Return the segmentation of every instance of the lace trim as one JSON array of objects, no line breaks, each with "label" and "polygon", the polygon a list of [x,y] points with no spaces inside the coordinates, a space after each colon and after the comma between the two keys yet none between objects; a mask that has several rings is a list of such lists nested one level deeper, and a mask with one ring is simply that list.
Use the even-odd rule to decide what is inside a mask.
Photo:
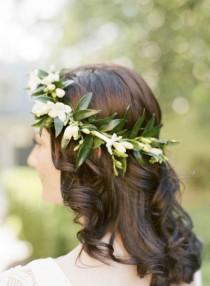
[{"label": "lace trim", "polygon": [[25,266],[18,265],[5,271],[1,273],[0,274],[0,285],[3,286],[38,286],[38,285],[34,277],[33,273],[31,269]]}]

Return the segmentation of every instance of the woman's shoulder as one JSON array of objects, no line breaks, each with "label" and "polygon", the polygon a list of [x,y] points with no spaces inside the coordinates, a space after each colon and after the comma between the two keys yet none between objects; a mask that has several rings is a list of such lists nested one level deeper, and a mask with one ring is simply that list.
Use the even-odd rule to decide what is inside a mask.
[{"label": "woman's shoulder", "polygon": [[0,285],[3,286],[10,286],[14,285],[21,286],[37,286],[37,285],[33,271],[31,266],[29,264],[31,263],[29,263],[25,265],[18,265],[8,269],[0,273]]},{"label": "woman's shoulder", "polygon": [[67,279],[59,268],[58,265],[52,257],[48,257],[46,258],[42,258],[36,259],[24,265],[18,265],[14,267],[8,269],[0,273],[0,286],[34,286],[55,285],[70,286],[70,285]]}]

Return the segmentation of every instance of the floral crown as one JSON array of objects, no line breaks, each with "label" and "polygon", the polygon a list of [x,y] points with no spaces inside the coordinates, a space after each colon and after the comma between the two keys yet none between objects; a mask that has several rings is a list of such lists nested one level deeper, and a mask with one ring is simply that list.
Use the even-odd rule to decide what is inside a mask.
[{"label": "floral crown", "polygon": [[142,127],[145,119],[145,108],[141,117],[140,116],[130,130],[124,128],[127,121],[127,117],[130,105],[128,105],[122,118],[116,118],[117,114],[115,111],[111,116],[103,118],[97,118],[96,115],[102,110],[97,110],[88,108],[93,94],[90,91],[81,97],[75,109],[65,102],[65,89],[75,83],[72,79],[66,79],[63,70],[57,71],[52,69],[48,72],[36,68],[30,75],[28,86],[30,93],[34,98],[35,102],[32,108],[32,112],[35,117],[35,121],[32,126],[40,127],[40,135],[44,127],[54,127],[56,138],[63,131],[61,142],[61,151],[63,153],[71,140],[78,141],[78,143],[73,150],[76,151],[76,170],[82,165],[92,150],[104,144],[112,158],[114,175],[118,176],[118,170],[122,170],[123,177],[127,168],[127,149],[131,151],[134,157],[140,165],[146,163],[142,155],[148,155],[150,164],[157,163],[161,163],[168,160],[164,153],[164,146],[166,145],[181,142],[176,140],[166,140],[158,138],[161,126],[155,126],[155,118],[153,113],[152,118],[148,121],[145,127]]}]

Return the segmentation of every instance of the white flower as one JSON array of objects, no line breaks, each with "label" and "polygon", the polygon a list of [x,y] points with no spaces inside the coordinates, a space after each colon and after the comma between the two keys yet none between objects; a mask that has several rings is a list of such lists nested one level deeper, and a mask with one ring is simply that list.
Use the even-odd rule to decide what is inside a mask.
[{"label": "white flower", "polygon": [[140,138],[142,142],[146,144],[149,144],[153,141],[149,138],[142,137]]},{"label": "white flower", "polygon": [[156,156],[159,156],[163,154],[163,151],[161,149],[157,148],[152,148],[148,151],[151,153]]},{"label": "white flower", "polygon": [[138,143],[139,146],[143,151],[148,152],[151,150],[151,146],[148,144],[146,144],[139,142]]},{"label": "white flower", "polygon": [[127,149],[133,149],[133,144],[127,141],[122,141],[121,144]]},{"label": "white flower", "polygon": [[53,84],[48,84],[46,88],[45,87],[45,91],[51,91],[55,90],[56,86]]},{"label": "white flower", "polygon": [[55,93],[56,91],[56,96],[60,98],[61,98],[65,95],[65,91],[64,90],[60,88],[56,88],[56,89]]},{"label": "white flower", "polygon": [[64,122],[67,118],[67,114],[71,112],[72,110],[70,106],[62,103],[63,102],[58,102],[54,103],[52,102],[48,102],[48,104],[50,108],[49,112],[48,113],[49,116],[55,118],[57,116],[58,116],[60,120]]},{"label": "white flower", "polygon": [[124,145],[122,143],[118,142],[113,142],[113,146],[114,146],[116,150],[122,153],[126,153],[126,149]]},{"label": "white flower", "polygon": [[86,134],[90,134],[90,130],[87,128],[82,128],[81,131]]},{"label": "white flower", "polygon": [[39,84],[41,83],[41,80],[38,75],[38,69],[35,69],[34,71],[30,73],[28,84],[27,86],[30,90],[30,92],[34,92]]},{"label": "white flower", "polygon": [[73,135],[74,140],[77,140],[79,137],[79,128],[78,126],[73,124],[74,125],[71,125],[67,126],[64,132],[64,136],[63,134],[64,139],[68,140],[72,140],[71,139]]},{"label": "white flower", "polygon": [[48,85],[56,81],[59,81],[59,73],[51,73],[49,74],[45,77],[42,79],[42,84],[47,85]]},{"label": "white flower", "polygon": [[118,144],[117,145],[117,140],[118,142],[122,137],[123,136],[119,136],[119,138],[116,133],[113,133],[111,138],[106,138],[106,146],[108,150],[108,151],[112,156],[112,151],[111,147],[113,146],[119,151],[124,153],[124,150],[126,150],[124,146],[120,145],[119,146],[119,141]]},{"label": "white flower", "polygon": [[38,117],[42,116],[43,115],[48,114],[48,113],[50,109],[50,105],[49,107],[48,103],[39,101],[36,100],[34,105],[32,109],[32,113],[36,115]]}]

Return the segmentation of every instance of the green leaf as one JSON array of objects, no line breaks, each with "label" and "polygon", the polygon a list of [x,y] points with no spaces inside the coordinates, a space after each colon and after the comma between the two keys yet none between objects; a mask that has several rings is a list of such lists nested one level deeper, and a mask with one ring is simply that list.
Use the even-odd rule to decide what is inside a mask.
[{"label": "green leaf", "polygon": [[39,85],[36,89],[32,94],[34,95],[32,96],[41,95],[44,93],[44,86],[43,85]]},{"label": "green leaf", "polygon": [[51,127],[51,126],[53,122],[53,118],[49,117],[45,120],[45,126],[47,127]]},{"label": "green leaf", "polygon": [[106,143],[101,139],[96,137],[94,137],[94,144],[93,149],[97,148],[101,146],[101,144],[102,144]]},{"label": "green leaf", "polygon": [[145,110],[144,108],[142,116],[138,118],[138,119],[135,123],[132,129],[131,130],[129,137],[130,138],[135,138],[138,134],[143,123],[145,118]]},{"label": "green leaf", "polygon": [[122,120],[121,118],[119,124],[115,127],[114,127],[112,131],[116,133],[122,130],[127,121],[127,120],[122,118]]},{"label": "green leaf", "polygon": [[68,80],[67,80],[63,82],[62,83],[62,88],[65,88],[69,86],[74,84],[74,81],[70,79]]},{"label": "green leaf", "polygon": [[122,130],[126,123],[128,119],[127,120],[128,115],[128,111],[129,111],[130,106],[129,104],[126,108],[126,109],[122,118],[121,117],[121,121],[113,130],[113,132],[118,132]]},{"label": "green leaf", "polygon": [[43,94],[43,95],[36,96],[36,100],[42,101],[43,102],[50,101],[54,102],[53,98]]},{"label": "green leaf", "polygon": [[143,159],[141,152],[139,151],[134,150],[133,153],[133,154],[135,158],[139,164],[144,164],[145,162]]},{"label": "green leaf", "polygon": [[75,111],[84,110],[86,110],[88,107],[92,98],[92,94],[93,93],[89,92],[88,93],[81,97],[78,104],[77,105],[75,109]]},{"label": "green leaf", "polygon": [[41,69],[39,69],[38,72],[38,77],[43,78],[47,76],[49,74],[47,72]]},{"label": "green leaf", "polygon": [[38,126],[44,121],[48,118],[48,115],[44,115],[40,117],[35,116],[35,122],[31,125],[34,126]]},{"label": "green leaf", "polygon": [[45,117],[41,123],[39,127],[40,127],[39,134],[41,136],[42,131],[45,126],[45,123],[47,118]]},{"label": "green leaf", "polygon": [[114,119],[112,120],[106,124],[101,126],[100,127],[100,131],[106,132],[109,131],[113,130],[114,128],[120,124],[122,119]]},{"label": "green leaf", "polygon": [[34,127],[39,127],[40,123],[41,122],[36,122],[31,125]]},{"label": "green leaf", "polygon": [[40,119],[35,121],[32,125],[33,126],[39,126],[41,123],[43,119],[42,118]]},{"label": "green leaf", "polygon": [[89,109],[85,109],[83,110],[79,110],[76,112],[74,112],[73,117],[74,115],[74,120],[78,121],[89,117],[94,115],[100,112],[102,110]]},{"label": "green leaf", "polygon": [[97,127],[94,125],[90,123],[84,123],[83,125],[82,123],[82,128],[87,128],[91,130],[97,130]]},{"label": "green leaf", "polygon": [[87,135],[84,139],[83,145],[82,143],[80,147],[78,150],[76,158],[76,169],[77,169],[81,166],[88,156],[91,151],[91,150],[93,146],[94,140],[93,136],[89,136]]},{"label": "green leaf", "polygon": [[153,113],[152,117],[147,123],[142,134],[142,136],[145,136],[145,134],[149,134],[150,131],[154,128],[155,120],[155,114]]},{"label": "green leaf", "polygon": [[55,117],[54,120],[55,132],[55,136],[58,137],[58,136],[61,132],[64,125],[63,121],[60,120],[59,117]]},{"label": "green leaf", "polygon": [[111,121],[117,114],[117,112],[115,112],[110,116],[102,118],[98,118],[97,120],[97,118],[93,118],[93,117],[89,119],[89,121],[97,125],[98,126],[104,125]]},{"label": "green leaf", "polygon": [[144,135],[146,137],[153,137],[151,136],[155,137],[160,135],[159,134],[160,130],[158,126],[153,126],[155,127],[148,129],[150,130],[144,130],[143,134],[141,135]]},{"label": "green leaf", "polygon": [[123,172],[123,178],[125,174],[127,169],[127,157],[126,159],[125,157],[121,159],[122,166]]},{"label": "green leaf", "polygon": [[129,132],[131,132],[127,129],[123,129],[123,130],[116,132],[118,136],[122,136],[127,137],[129,136]]}]

